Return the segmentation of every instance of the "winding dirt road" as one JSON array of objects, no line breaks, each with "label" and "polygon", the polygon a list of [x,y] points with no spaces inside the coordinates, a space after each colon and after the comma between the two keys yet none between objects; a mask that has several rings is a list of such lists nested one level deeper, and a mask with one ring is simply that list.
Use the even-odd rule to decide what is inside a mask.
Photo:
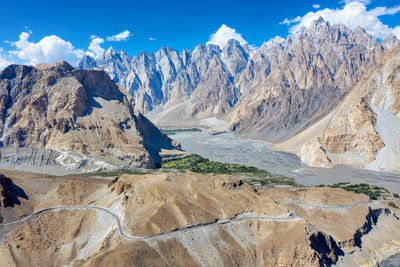
[{"label": "winding dirt road", "polygon": [[347,204],[343,204],[339,205],[329,206],[316,203],[307,203],[299,201],[295,199],[289,198],[284,198],[283,200],[279,201],[278,200],[278,204],[293,204],[305,207],[317,208],[326,209],[338,209],[349,208],[357,206],[366,206],[381,205],[379,202],[372,200]]},{"label": "winding dirt road", "polygon": [[278,221],[282,222],[295,221],[301,218],[293,211],[289,211],[289,215],[284,217],[268,216],[259,216],[251,214],[246,214],[246,213],[238,215],[234,218],[218,221],[190,226],[184,228],[180,228],[166,233],[162,233],[150,236],[131,236],[123,229],[121,221],[118,215],[107,209],[102,207],[90,206],[57,206],[55,207],[50,207],[41,209],[36,211],[32,213],[27,214],[17,219],[8,222],[0,223],[0,227],[2,226],[6,226],[21,222],[26,221],[33,217],[42,213],[47,212],[61,210],[94,210],[104,212],[113,217],[117,225],[118,232],[124,239],[140,241],[144,241],[152,239],[167,237],[180,233],[194,230],[209,226],[226,224],[238,221],[247,220],[252,220],[254,219],[268,221]]},{"label": "winding dirt road", "polygon": [[[53,207],[44,208],[31,213],[27,214],[17,219],[8,222],[0,223],[0,227],[22,222],[42,213],[47,212],[61,210],[93,210],[107,213],[110,216],[115,220],[119,234],[125,239],[131,240],[142,241],[166,237],[189,231],[191,231],[210,226],[217,225],[221,225],[244,220],[256,220],[271,221],[288,222],[297,220],[301,218],[293,211],[289,210],[289,215],[280,217],[276,216],[255,215],[250,213],[239,214],[233,218],[212,222],[190,226],[183,228],[176,229],[170,232],[147,236],[133,236],[129,234],[123,229],[121,221],[118,215],[107,209],[102,207],[92,206],[57,206]],[[302,206],[326,209],[337,209],[369,205],[380,204],[374,201],[370,201],[358,202],[349,204],[332,206],[327,206],[315,203],[306,203],[290,198],[286,198],[278,202],[280,204],[286,204],[291,203]]]}]

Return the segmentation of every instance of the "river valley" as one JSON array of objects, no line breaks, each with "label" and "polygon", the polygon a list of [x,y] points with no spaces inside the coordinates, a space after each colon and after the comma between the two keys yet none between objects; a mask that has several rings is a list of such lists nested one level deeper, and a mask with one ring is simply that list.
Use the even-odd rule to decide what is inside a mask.
[{"label": "river valley", "polygon": [[255,141],[251,140],[238,138],[230,133],[213,134],[206,131],[200,132],[179,132],[170,136],[174,139],[181,143],[183,150],[208,158],[215,161],[240,164],[252,166],[286,176],[295,178],[298,183],[306,185],[331,184],[340,182],[365,183],[384,187],[393,193],[400,193],[400,174],[396,173],[380,172],[341,166],[333,168],[320,168],[310,167],[302,163],[296,155],[275,151],[269,149],[270,145],[266,142]]}]

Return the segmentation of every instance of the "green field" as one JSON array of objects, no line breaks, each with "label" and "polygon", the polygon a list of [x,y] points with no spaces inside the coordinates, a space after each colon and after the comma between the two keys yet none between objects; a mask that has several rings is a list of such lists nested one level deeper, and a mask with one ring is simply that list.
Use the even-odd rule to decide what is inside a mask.
[{"label": "green field", "polygon": [[190,171],[203,174],[226,174],[235,175],[242,179],[245,182],[255,187],[272,187],[278,185],[284,185],[295,186],[297,185],[294,179],[280,175],[270,173],[270,172],[253,167],[236,164],[224,163],[212,161],[197,155],[191,155],[183,158],[171,159],[163,161],[162,165],[162,169],[176,170],[181,172]]},{"label": "green field", "polygon": [[201,129],[195,128],[191,128],[189,129],[161,129],[161,131],[168,135],[172,135],[180,132],[201,132]]},{"label": "green field", "polygon": [[[140,169],[136,170],[132,169],[126,169],[110,171],[87,173],[82,174],[82,176],[91,177],[115,177],[122,174],[145,174],[154,173],[177,172],[183,173],[189,171],[204,174],[227,174],[236,176],[256,189],[264,187],[289,186],[301,187],[302,185],[296,183],[294,178],[292,178],[268,172],[268,171],[249,166],[212,161],[197,155],[193,154],[185,157],[162,160],[161,168],[155,169]],[[339,188],[359,194],[365,194],[374,200],[381,199],[388,199],[399,198],[398,194],[391,194],[386,188],[374,186],[365,183],[357,184],[351,184],[347,182],[330,185],[319,185],[321,188],[325,186],[335,188]]]},{"label": "green field", "polygon": [[[348,182],[342,182],[344,183],[339,183],[331,185],[326,185],[333,188],[341,188],[347,191],[350,191],[359,194],[366,194],[373,200],[391,198],[395,197],[395,196],[391,194],[388,190],[382,187],[374,186],[370,185],[366,183],[355,184],[351,184]],[[323,186],[325,185],[321,185],[319,186]]]},{"label": "green field", "polygon": [[187,171],[190,171],[203,174],[225,174],[234,175],[255,188],[266,187],[273,187],[277,185],[294,186],[299,186],[294,179],[280,175],[271,173],[270,172],[253,167],[236,164],[222,163],[209,160],[198,155],[191,155],[181,158],[167,159],[162,161],[161,168],[155,169],[123,169],[112,171],[105,171],[86,173],[81,174],[81,176],[88,177],[116,177],[122,174],[145,174],[154,173],[177,172],[183,173]]}]

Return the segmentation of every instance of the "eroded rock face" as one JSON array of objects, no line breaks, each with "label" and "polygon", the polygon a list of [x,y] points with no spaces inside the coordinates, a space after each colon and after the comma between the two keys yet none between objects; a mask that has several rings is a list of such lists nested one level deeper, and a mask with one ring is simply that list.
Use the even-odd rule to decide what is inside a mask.
[{"label": "eroded rock face", "polygon": [[[135,115],[132,101],[109,77],[103,70],[76,70],[65,62],[59,62],[52,65],[41,65],[34,67],[19,65],[11,65],[0,73],[0,113],[2,118],[0,122],[1,133],[1,164],[29,164],[47,166],[59,166],[72,170],[84,169],[91,170],[124,167],[154,167],[155,163],[160,161],[158,154],[163,149],[172,150],[176,148],[168,137],[162,133],[140,114]],[[11,155],[14,149],[22,150],[20,155]]]},{"label": "eroded rock face", "polygon": [[400,80],[400,47],[398,46],[386,54],[375,68],[368,73],[351,91],[335,111],[326,129],[318,136],[300,148],[298,152],[299,157],[306,163],[313,166],[331,167],[337,164],[343,164],[355,167],[366,168],[377,170],[400,171],[400,148],[400,108],[399,104]]},{"label": "eroded rock face", "polygon": [[360,28],[352,30],[342,24],[332,25],[320,18],[311,24],[310,28],[304,28],[297,34],[284,39],[275,38],[263,44],[249,61],[248,65],[239,79],[238,86],[243,95],[235,109],[231,127],[237,134],[278,142],[288,139],[331,111],[341,99],[363,75],[367,71],[376,64],[378,59],[383,55],[384,48],[370,35]]}]

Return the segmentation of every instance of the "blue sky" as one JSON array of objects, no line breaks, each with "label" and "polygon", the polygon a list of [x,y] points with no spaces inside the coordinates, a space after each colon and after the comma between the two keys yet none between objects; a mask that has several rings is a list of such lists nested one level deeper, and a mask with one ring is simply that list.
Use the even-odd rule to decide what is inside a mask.
[{"label": "blue sky", "polygon": [[[308,25],[312,19],[320,15],[333,23],[342,22],[351,27],[360,24],[379,39],[391,32],[400,37],[400,15],[400,4],[398,0],[320,1],[307,1],[303,0],[293,1],[284,0],[276,1],[233,0],[219,1],[122,1],[118,0],[108,1],[77,0],[63,1],[27,1],[23,0],[13,1],[0,0],[0,67],[13,62],[35,64],[42,61],[67,60],[74,64],[77,58],[85,53],[94,55],[111,46],[118,50],[124,50],[132,55],[145,50],[154,52],[164,45],[175,48],[179,51],[185,48],[192,49],[198,44],[210,41],[210,35],[221,29],[212,41],[223,45],[224,39],[232,36],[257,47],[267,40],[276,36],[286,37],[290,33],[294,33],[299,27]],[[220,28],[224,24],[228,27]]]}]

